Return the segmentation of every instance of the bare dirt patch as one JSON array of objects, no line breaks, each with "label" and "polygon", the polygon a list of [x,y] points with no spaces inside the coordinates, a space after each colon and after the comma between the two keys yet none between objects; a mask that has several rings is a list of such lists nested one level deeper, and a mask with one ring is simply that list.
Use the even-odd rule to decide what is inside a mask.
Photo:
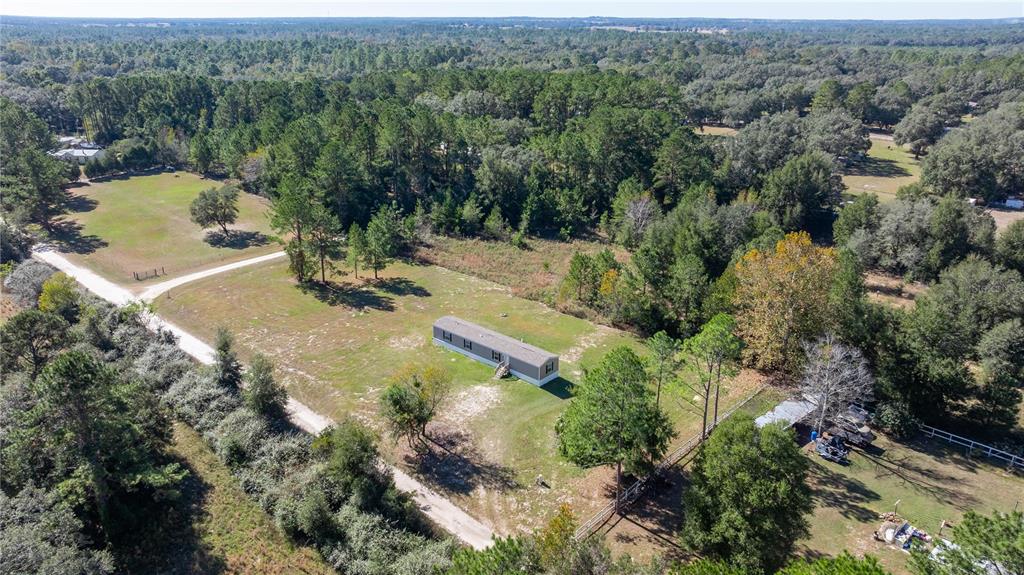
[{"label": "bare dirt patch", "polygon": [[602,325],[595,325],[596,329],[579,337],[575,344],[561,356],[561,360],[570,363],[578,363],[586,350],[596,347],[608,335],[614,333],[612,329]]},{"label": "bare dirt patch", "polygon": [[454,396],[444,411],[442,419],[454,425],[478,418],[500,402],[502,397],[502,391],[499,383],[474,386],[461,391]]},{"label": "bare dirt patch", "polygon": [[424,345],[426,338],[422,335],[416,334],[402,337],[400,336],[392,336],[388,341],[388,346],[393,349],[404,350],[414,349]]},{"label": "bare dirt patch", "polygon": [[987,213],[992,216],[996,223],[996,228],[1000,231],[1006,228],[1016,221],[1024,219],[1024,210],[987,209]]},{"label": "bare dirt patch", "polygon": [[918,282],[907,282],[901,278],[877,272],[868,272],[865,276],[865,285],[867,289],[869,298],[874,301],[902,308],[908,308],[913,306],[916,298],[927,290],[927,286]]}]

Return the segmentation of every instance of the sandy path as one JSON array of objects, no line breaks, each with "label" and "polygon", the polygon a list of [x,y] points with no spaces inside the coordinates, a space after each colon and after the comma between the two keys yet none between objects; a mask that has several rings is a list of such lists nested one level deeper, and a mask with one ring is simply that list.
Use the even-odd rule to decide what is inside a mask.
[{"label": "sandy path", "polygon": [[275,259],[287,255],[283,250],[273,253],[251,258],[174,278],[150,286],[143,291],[139,297],[142,301],[151,302],[157,297],[171,289],[206,277]]},{"label": "sandy path", "polygon": [[[395,484],[399,489],[411,493],[414,501],[424,513],[440,526],[474,548],[482,549],[492,545],[493,531],[466,513],[448,500],[397,468],[392,467]],[[54,249],[41,247],[33,251],[34,257],[51,265],[75,279],[91,292],[113,304],[124,305],[138,300],[130,291],[103,278],[86,268],[74,264]],[[186,331],[154,314],[148,316],[148,327],[153,330],[163,329],[174,333],[181,349],[201,363],[211,364],[215,356],[214,350],[207,344]],[[313,434],[318,433],[333,423],[330,419],[322,416],[293,398],[289,398],[287,408],[289,419],[297,426]],[[281,252],[234,263],[189,275],[152,286],[143,293],[144,298],[154,288],[166,286],[160,293],[185,282],[173,283],[185,278],[197,279],[281,256]]]}]

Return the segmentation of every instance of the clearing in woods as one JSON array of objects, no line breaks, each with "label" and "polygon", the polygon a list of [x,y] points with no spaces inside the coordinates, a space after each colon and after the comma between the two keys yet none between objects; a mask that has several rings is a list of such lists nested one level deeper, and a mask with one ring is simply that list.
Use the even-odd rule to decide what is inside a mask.
[{"label": "clearing in woods", "polygon": [[853,163],[847,168],[842,179],[850,194],[875,193],[881,202],[887,202],[895,199],[897,190],[901,187],[918,181],[920,174],[920,162],[909,152],[892,141],[872,137],[870,148],[865,159]]},{"label": "clearing in woods", "polygon": [[296,573],[325,575],[335,573],[312,548],[297,546],[291,543],[270,517],[240,487],[237,480],[204,441],[201,435],[182,423],[175,423],[171,453],[190,473],[181,486],[182,497],[170,504],[166,512],[152,518],[138,535],[139,543],[136,551],[119,558],[125,573],[201,574],[243,573],[286,574]]},{"label": "clearing in woods", "polygon": [[86,266],[108,279],[131,288],[146,283],[133,280],[133,273],[163,268],[167,275],[149,282],[159,281],[201,269],[279,250],[280,246],[271,239],[269,224],[265,214],[269,205],[265,199],[243,192],[239,194],[238,222],[228,228],[235,231],[225,239],[219,230],[203,230],[190,221],[189,205],[203,189],[223,185],[223,182],[205,179],[187,172],[162,172],[127,177],[119,177],[72,187],[69,213],[58,221],[55,238],[60,247],[74,263]]},{"label": "clearing in woods", "polygon": [[706,125],[693,130],[699,135],[718,136],[730,137],[733,136],[737,133],[737,129],[725,126],[716,126]]},{"label": "clearing in woods", "polygon": [[[634,336],[555,311],[539,303],[514,296],[508,287],[436,266],[397,263],[384,270],[379,281],[349,276],[336,277],[331,288],[299,287],[288,273],[286,261],[277,260],[211,277],[173,289],[153,303],[161,316],[204,339],[211,340],[219,324],[235,332],[243,357],[257,350],[273,357],[290,394],[323,415],[339,420],[350,414],[386,433],[378,415],[378,397],[394,372],[409,363],[444,365],[453,375],[453,394],[430,430],[434,439],[445,447],[424,458],[413,457],[404,443],[382,442],[389,458],[502,534],[538,527],[564,501],[584,518],[608,501],[611,477],[607,469],[581,470],[559,457],[553,424],[566,405],[571,383],[579,381],[584,366],[593,364],[615,345],[642,347]],[[431,326],[435,319],[446,314],[456,315],[562,355],[561,378],[541,388],[513,379],[494,381],[492,368],[431,344]],[[662,400],[676,424],[680,442],[698,431],[699,415],[666,393]],[[751,373],[724,388],[723,409],[750,394],[762,381]],[[543,476],[545,486],[536,485],[536,476]]]},{"label": "clearing in woods", "polygon": [[[896,145],[891,139],[872,135],[870,139],[871,145],[865,158],[848,166],[842,179],[850,194],[875,193],[881,202],[894,201],[898,188],[916,182],[920,176],[920,161],[903,147]],[[696,133],[703,135],[732,137],[738,131],[732,128],[716,126],[704,126],[703,130],[695,129]]]}]

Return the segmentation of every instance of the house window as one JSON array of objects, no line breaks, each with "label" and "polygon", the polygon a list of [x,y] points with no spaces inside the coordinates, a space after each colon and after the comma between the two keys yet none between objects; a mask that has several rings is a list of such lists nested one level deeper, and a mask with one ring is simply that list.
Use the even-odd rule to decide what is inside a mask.
[{"label": "house window", "polygon": [[465,349],[470,350],[472,350],[472,343],[469,339],[464,339],[463,344]]},{"label": "house window", "polygon": [[554,369],[554,362],[553,360],[548,362],[545,365],[545,375],[550,374]]},{"label": "house window", "polygon": [[496,361],[500,363],[503,359],[502,354],[496,351],[492,351],[492,360]]},{"label": "house window", "polygon": [[452,342],[452,333],[442,330],[442,336],[445,341]]}]

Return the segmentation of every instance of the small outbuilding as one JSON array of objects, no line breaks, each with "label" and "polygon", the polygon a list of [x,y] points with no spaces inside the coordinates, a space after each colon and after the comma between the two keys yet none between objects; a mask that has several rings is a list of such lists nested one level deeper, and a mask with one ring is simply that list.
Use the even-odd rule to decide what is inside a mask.
[{"label": "small outbuilding", "polygon": [[81,165],[88,163],[91,160],[99,160],[105,155],[105,151],[101,149],[90,148],[86,149],[73,148],[69,148],[51,152],[52,157],[62,160],[77,163]]},{"label": "small outbuilding", "polygon": [[558,377],[559,359],[557,355],[521,341],[470,322],[451,316],[444,316],[435,321],[433,328],[433,339],[434,343],[496,368],[507,367],[510,373],[523,380],[538,386],[542,386]]}]

